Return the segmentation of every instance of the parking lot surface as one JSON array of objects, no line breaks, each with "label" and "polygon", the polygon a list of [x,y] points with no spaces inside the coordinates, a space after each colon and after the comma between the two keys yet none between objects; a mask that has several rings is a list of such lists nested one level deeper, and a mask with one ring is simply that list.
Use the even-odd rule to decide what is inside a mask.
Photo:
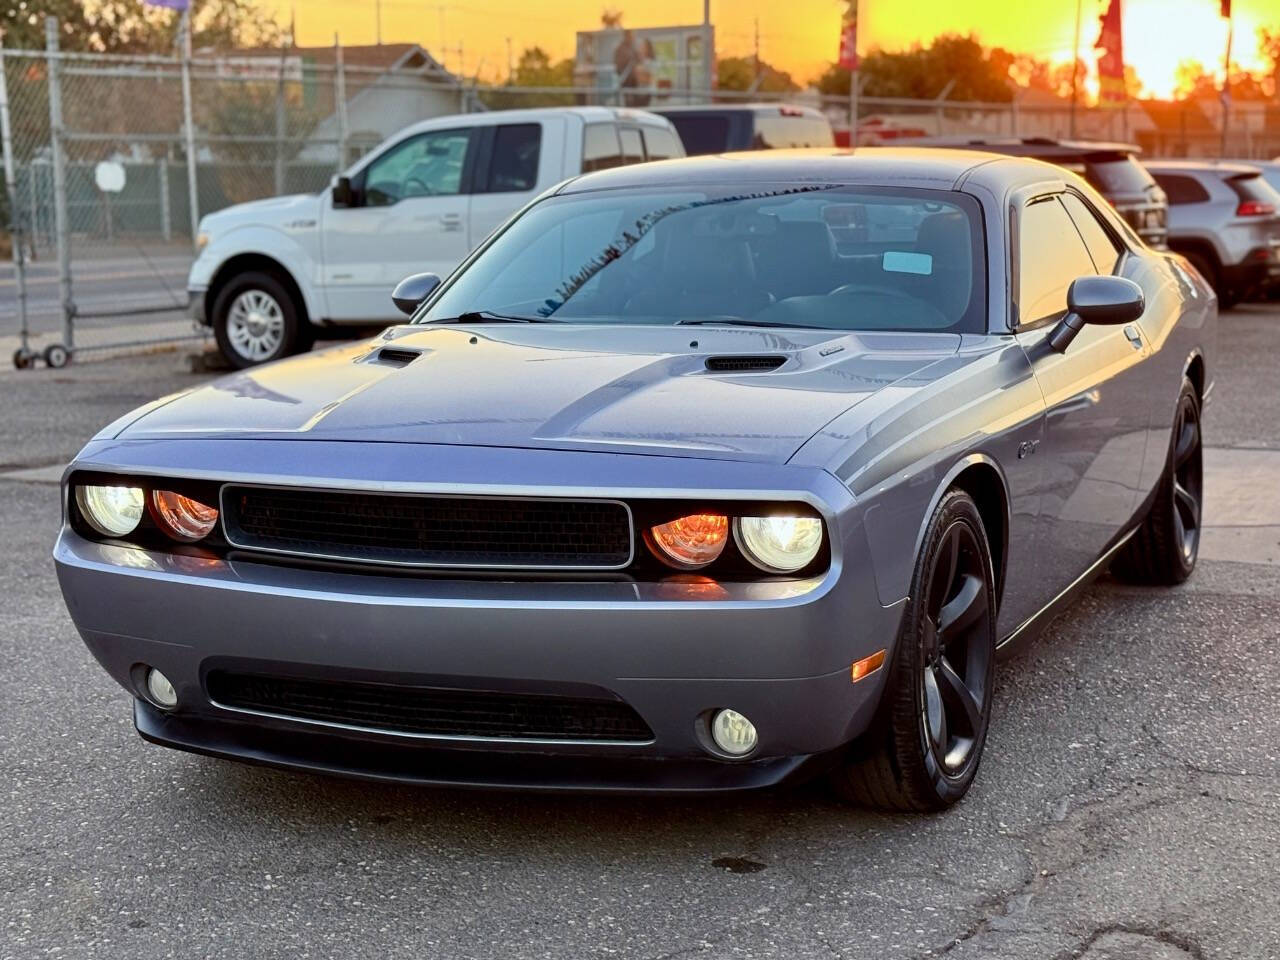
[{"label": "parking lot surface", "polygon": [[1103,579],[1018,658],[999,665],[995,712],[983,767],[967,800],[939,816],[886,816],[841,806],[820,784],[763,793],[688,799],[590,798],[409,789],[276,772],[173,752],[145,744],[133,733],[128,698],[91,660],[65,613],[48,555],[59,523],[56,472],[87,437],[131,406],[194,383],[177,353],[0,375],[0,488],[9,547],[0,556],[5,631],[0,636],[0,958],[606,957],[1067,958],[1159,960],[1280,957],[1280,673],[1274,666],[1280,631],[1280,308],[1254,305],[1223,315],[1215,399],[1206,415],[1206,525],[1200,568],[1177,590],[1137,589]]}]

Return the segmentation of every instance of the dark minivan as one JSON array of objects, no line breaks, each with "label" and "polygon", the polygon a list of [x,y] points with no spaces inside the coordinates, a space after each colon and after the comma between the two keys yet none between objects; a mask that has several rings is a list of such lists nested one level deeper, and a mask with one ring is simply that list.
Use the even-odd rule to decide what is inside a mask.
[{"label": "dark minivan", "polygon": [[1055,139],[1043,137],[1014,137],[948,136],[899,141],[899,145],[941,146],[985,151],[1039,159],[1064,167],[1081,176],[1103,195],[1149,246],[1162,248],[1168,245],[1168,206],[1166,196],[1154,178],[1135,158],[1142,149],[1136,145],[1118,142]]},{"label": "dark minivan", "polygon": [[648,111],[664,116],[672,122],[680,136],[687,154],[691,156],[749,150],[810,147],[830,147],[834,145],[834,137],[830,123],[824,114],[815,109],[801,106],[770,104],[715,104],[690,106],[650,107]]}]

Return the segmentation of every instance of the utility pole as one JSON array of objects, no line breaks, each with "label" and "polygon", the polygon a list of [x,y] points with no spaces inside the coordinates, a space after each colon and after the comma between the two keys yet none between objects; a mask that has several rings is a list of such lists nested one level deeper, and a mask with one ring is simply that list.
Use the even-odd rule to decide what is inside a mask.
[{"label": "utility pole", "polygon": [[1228,148],[1228,134],[1231,102],[1230,87],[1230,65],[1233,36],[1233,18],[1230,0],[1223,0],[1221,8],[1226,17],[1228,25],[1226,48],[1224,58],[1224,76],[1221,96],[1222,114],[1222,119],[1220,149],[1220,158],[1226,157]]},{"label": "utility pole", "polygon": [[1072,90],[1069,125],[1070,137],[1074,139],[1077,134],[1077,117],[1079,74],[1079,51],[1081,31],[1082,0],[1077,0],[1073,52]]},{"label": "utility pole", "polygon": [[759,19],[757,15],[754,19],[753,65],[753,78],[758,85],[760,77],[760,46]]},{"label": "utility pole", "polygon": [[508,86],[514,82],[514,63],[512,49],[512,37],[506,36],[507,60],[508,71],[507,76],[507,80]]},{"label": "utility pole", "polygon": [[859,0],[849,0],[851,8],[854,31],[854,48],[851,52],[853,59],[853,65],[850,71],[850,100],[849,113],[850,117],[849,140],[850,149],[857,148],[857,133],[859,114],[859,64],[856,47],[857,25],[859,12]]},{"label": "utility pole", "polygon": [[712,41],[712,29],[710,17],[710,0],[704,0],[703,4],[704,10],[702,29],[702,50],[704,74],[703,83],[707,103],[711,102],[713,86]]},{"label": "utility pole", "polygon": [[375,0],[376,34],[376,42],[377,46],[382,46],[381,18],[381,0]]},{"label": "utility pole", "polygon": [[190,235],[193,246],[198,242],[199,213],[197,163],[191,84],[192,33],[189,7],[182,10],[180,22],[182,95],[184,112],[184,125],[190,220]]}]

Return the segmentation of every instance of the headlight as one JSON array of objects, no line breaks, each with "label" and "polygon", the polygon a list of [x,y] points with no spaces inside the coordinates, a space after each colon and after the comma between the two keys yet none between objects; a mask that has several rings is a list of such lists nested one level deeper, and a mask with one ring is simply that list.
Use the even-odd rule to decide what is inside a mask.
[{"label": "headlight", "polygon": [[800,570],[813,561],[822,546],[823,528],[821,520],[815,517],[781,516],[742,517],[735,520],[735,536],[740,548],[749,561],[762,570],[772,573],[790,573]]},{"label": "headlight", "polygon": [[725,515],[705,514],[695,514],[649,528],[647,540],[651,549],[658,558],[678,569],[696,569],[710,564],[720,556],[728,540],[729,520]]},{"label": "headlight", "polygon": [[200,501],[171,491],[157,490],[151,493],[152,514],[158,526],[176,540],[192,542],[202,539],[212,531],[217,522],[218,510]]},{"label": "headlight", "polygon": [[210,237],[208,233],[201,231],[197,235],[195,246],[197,255],[203,251],[210,241]]},{"label": "headlight", "polygon": [[142,488],[127,486],[109,486],[85,485],[76,487],[76,501],[81,514],[87,523],[100,534],[110,537],[124,536],[136,528],[142,517],[144,506],[144,494]]}]

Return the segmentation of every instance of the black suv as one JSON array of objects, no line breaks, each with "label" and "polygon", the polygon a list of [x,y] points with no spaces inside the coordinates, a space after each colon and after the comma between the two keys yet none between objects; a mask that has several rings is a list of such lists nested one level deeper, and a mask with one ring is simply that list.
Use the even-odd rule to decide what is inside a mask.
[{"label": "black suv", "polygon": [[781,104],[707,104],[709,105],[647,107],[649,111],[668,118],[674,125],[689,156],[749,150],[809,147],[829,147],[835,144],[830,122],[822,112],[809,107]]},{"label": "black suv", "polygon": [[954,137],[930,137],[898,142],[903,146],[940,146],[969,149],[1040,159],[1063,167],[1082,176],[1105,197],[1147,244],[1162,248],[1167,246],[1168,205],[1166,196],[1154,178],[1135,158],[1142,149],[1136,145],[1116,142],[1005,137],[958,136]]}]

